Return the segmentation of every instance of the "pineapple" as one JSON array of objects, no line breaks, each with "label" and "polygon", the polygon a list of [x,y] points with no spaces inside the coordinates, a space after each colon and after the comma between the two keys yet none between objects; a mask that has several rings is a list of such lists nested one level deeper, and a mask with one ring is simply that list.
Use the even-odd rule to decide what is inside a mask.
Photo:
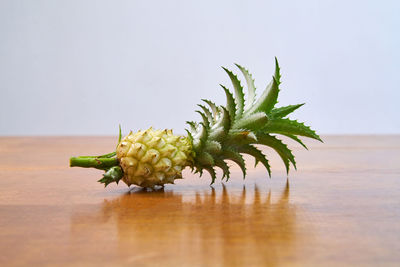
[{"label": "pineapple", "polygon": [[223,68],[228,75],[233,85],[234,95],[226,86],[221,85],[226,95],[226,105],[218,106],[210,100],[202,99],[204,103],[199,105],[198,112],[203,119],[200,123],[188,121],[187,136],[174,135],[172,130],[156,130],[152,128],[134,133],[130,132],[126,137],[122,138],[120,127],[118,144],[115,152],[99,156],[91,156],[71,157],[69,166],[90,167],[100,169],[105,171],[103,178],[98,181],[106,185],[122,180],[129,186],[133,184],[141,187],[152,188],[170,183],[173,184],[175,179],[182,179],[182,171],[185,167],[189,167],[201,176],[205,170],[210,174],[213,184],[216,178],[215,167],[222,169],[222,178],[228,180],[230,176],[229,166],[225,160],[234,161],[240,168],[245,178],[246,170],[243,154],[247,154],[254,157],[256,164],[261,163],[271,177],[271,171],[269,163],[265,155],[256,145],[268,146],[275,150],[282,160],[288,174],[290,163],[296,169],[295,158],[290,149],[281,140],[277,138],[277,134],[290,138],[307,148],[298,136],[302,136],[322,141],[318,135],[310,127],[286,117],[304,104],[275,107],[278,98],[281,75],[278,62],[275,57],[275,72],[270,83],[260,97],[256,98],[254,80],[248,70],[241,66],[236,64],[246,81],[248,91],[246,103],[242,85],[236,75],[228,69]]},{"label": "pineapple", "polygon": [[174,179],[182,179],[182,169],[186,166],[191,165],[193,161],[191,154],[191,141],[187,137],[181,136],[173,135],[172,130],[154,130],[151,128],[145,131],[140,131],[134,134],[132,132],[121,141],[117,148],[116,155],[119,160],[120,165],[124,172],[122,179],[128,186],[132,184],[138,185],[144,187],[152,187],[156,185],[162,186],[167,183],[174,183]]}]

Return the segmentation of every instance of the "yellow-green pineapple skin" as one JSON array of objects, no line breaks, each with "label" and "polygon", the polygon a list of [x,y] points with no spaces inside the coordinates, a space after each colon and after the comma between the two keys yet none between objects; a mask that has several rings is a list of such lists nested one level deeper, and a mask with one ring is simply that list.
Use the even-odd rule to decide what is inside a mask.
[{"label": "yellow-green pineapple skin", "polygon": [[133,184],[143,187],[153,187],[157,185],[162,186],[168,183],[174,183],[174,179],[182,179],[182,170],[187,166],[191,165],[193,161],[192,153],[192,145],[190,140],[184,136],[174,135],[172,130],[154,130],[150,128],[144,131],[139,131],[135,133],[131,133],[123,138],[119,144],[116,151],[119,162],[124,174],[122,180],[129,186]]}]

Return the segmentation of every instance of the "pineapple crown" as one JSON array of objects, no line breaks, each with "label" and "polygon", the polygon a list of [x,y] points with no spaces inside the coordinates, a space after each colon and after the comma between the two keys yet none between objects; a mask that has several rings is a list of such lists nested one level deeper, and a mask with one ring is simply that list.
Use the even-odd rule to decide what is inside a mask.
[{"label": "pineapple crown", "polygon": [[243,87],[235,74],[231,71],[223,67],[224,71],[228,74],[233,86],[234,94],[224,85],[220,85],[226,94],[226,105],[218,106],[210,100],[203,99],[204,104],[197,105],[202,109],[197,111],[203,119],[198,123],[188,120],[189,129],[186,130],[192,143],[195,156],[192,169],[201,176],[205,170],[210,173],[213,184],[216,178],[215,167],[219,167],[223,173],[222,179],[229,180],[230,174],[229,167],[225,160],[230,160],[238,164],[245,178],[246,174],[246,166],[242,154],[247,154],[255,157],[255,165],[261,162],[267,170],[271,178],[271,171],[269,162],[261,150],[254,145],[261,145],[268,146],[275,150],[283,161],[288,175],[290,164],[296,169],[295,158],[291,151],[275,134],[279,134],[295,140],[307,149],[306,145],[297,136],[307,137],[322,141],[318,135],[309,127],[295,120],[292,120],[286,117],[304,104],[290,105],[276,108],[281,80],[280,69],[277,59],[275,57],[275,72],[271,81],[258,99],[256,99],[256,91],[254,80],[248,70],[235,63],[246,80],[248,92],[246,102]]}]

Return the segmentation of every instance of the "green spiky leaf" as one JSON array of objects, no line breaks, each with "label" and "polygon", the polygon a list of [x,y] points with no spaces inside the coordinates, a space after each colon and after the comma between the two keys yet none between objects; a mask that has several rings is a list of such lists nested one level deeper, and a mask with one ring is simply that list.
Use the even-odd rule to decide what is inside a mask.
[{"label": "green spiky leaf", "polygon": [[248,97],[246,105],[244,108],[244,110],[246,110],[250,108],[253,104],[254,103],[256,94],[255,93],[256,89],[255,87],[254,80],[248,70],[238,64],[235,64],[240,70],[245,78],[247,84],[248,92]]},{"label": "green spiky leaf", "polygon": [[103,178],[99,180],[98,181],[98,182],[103,183],[105,187],[111,183],[114,182],[118,183],[122,178],[123,176],[123,172],[120,166],[114,166],[106,171],[104,175],[103,173]]},{"label": "green spiky leaf", "polygon": [[193,133],[197,132],[197,126],[195,122],[191,121],[187,121],[186,123],[190,126],[190,131]]},{"label": "green spiky leaf", "polygon": [[229,70],[223,67],[223,68],[226,72],[231,80],[232,84],[234,88],[236,104],[237,104],[237,110],[236,115],[237,117],[241,117],[243,112],[244,106],[244,95],[243,88],[240,83],[240,82],[235,74],[234,74]]},{"label": "green spiky leaf", "polygon": [[275,78],[273,76],[273,79],[267,87],[263,94],[260,97],[254,105],[248,112],[249,114],[262,111],[262,112],[269,113],[270,111],[274,106],[277,102],[277,100],[279,92],[278,84]]},{"label": "green spiky leaf", "polygon": [[257,138],[255,134],[252,132],[244,129],[241,129],[237,130],[232,130],[229,134],[229,138],[226,138],[230,141],[225,143],[229,146],[236,147],[238,147],[248,144],[255,143],[257,142]]},{"label": "green spiky leaf", "polygon": [[226,108],[229,113],[230,117],[230,118],[232,122],[235,121],[236,113],[236,105],[232,94],[225,86],[221,85],[219,85],[223,88],[226,95],[226,101],[227,99]]},{"label": "green spiky leaf", "polygon": [[220,168],[223,172],[222,180],[225,176],[226,177],[226,181],[228,181],[230,177],[230,173],[228,164],[223,160],[218,158],[216,159],[215,160],[215,165]]},{"label": "green spiky leaf", "polygon": [[306,103],[301,103],[303,104],[291,105],[290,105],[278,108],[273,108],[275,109],[271,110],[271,117],[274,118],[283,118],[285,117],[299,108],[305,104]]},{"label": "green spiky leaf", "polygon": [[210,140],[214,140],[219,142],[223,142],[226,138],[226,136],[229,132],[230,126],[231,124],[229,114],[225,107],[222,107],[221,110],[222,113],[219,116],[219,117],[218,121],[214,124],[210,130],[210,132],[209,136]]},{"label": "green spiky leaf", "polygon": [[269,120],[267,115],[263,112],[258,112],[245,117],[244,117],[239,120],[234,124],[233,128],[240,129],[245,129],[253,131],[257,131],[261,129],[267,124]]},{"label": "green spiky leaf", "polygon": [[194,146],[197,148],[195,149],[199,149],[203,148],[205,143],[206,143],[209,133],[209,128],[202,122],[199,124],[201,125],[200,130],[197,134],[193,136],[194,140]]},{"label": "green spiky leaf", "polygon": [[214,118],[210,110],[203,105],[199,104],[198,106],[202,109],[209,122],[212,123],[214,122]]},{"label": "green spiky leaf", "polygon": [[289,134],[283,134],[283,135],[288,137],[297,142],[301,145],[307,150],[308,150],[308,148],[297,136]]},{"label": "green spiky leaf", "polygon": [[240,151],[238,152],[244,153],[250,155],[254,157],[256,161],[256,164],[254,165],[257,165],[257,162],[261,162],[267,170],[270,178],[271,176],[271,171],[269,163],[265,156],[260,150],[255,147],[251,145],[245,145],[237,149]]},{"label": "green spiky leaf", "polygon": [[298,135],[307,137],[322,141],[318,135],[309,126],[305,126],[304,123],[301,123],[294,120],[286,119],[276,119],[278,120],[273,120],[268,123],[265,127],[264,129],[266,133],[273,133],[294,135]]},{"label": "green spiky leaf", "polygon": [[218,155],[222,151],[222,147],[220,143],[218,141],[208,140],[206,143],[204,150],[214,155]]},{"label": "green spiky leaf", "polygon": [[210,123],[206,114],[200,111],[195,111],[201,115],[203,121],[203,125],[208,129],[210,127]]},{"label": "green spiky leaf", "polygon": [[209,105],[209,106],[211,109],[213,115],[214,121],[218,113],[217,105],[211,101],[206,99],[202,99],[202,101]]},{"label": "green spiky leaf", "polygon": [[246,174],[246,169],[244,160],[242,156],[236,151],[229,149],[231,150],[227,150],[223,151],[222,155],[225,159],[230,160],[236,163],[241,169],[243,174],[243,178],[245,178]]},{"label": "green spiky leaf", "polygon": [[274,77],[279,87],[280,83],[281,85],[281,80],[280,67],[277,59],[275,56],[275,70]]},{"label": "green spiky leaf", "polygon": [[216,173],[213,167],[210,167],[208,166],[203,168],[207,171],[208,171],[212,179],[211,183],[212,185],[215,181],[216,177]]},{"label": "green spiky leaf", "polygon": [[285,165],[287,173],[289,172],[289,162],[291,162],[296,170],[296,163],[294,157],[294,156],[289,148],[280,140],[273,136],[266,134],[261,133],[257,134],[258,143],[260,144],[271,147],[272,148],[277,152],[283,161]]},{"label": "green spiky leaf", "polygon": [[213,129],[214,128],[222,127],[226,133],[228,132],[231,127],[231,121],[228,110],[225,107],[221,106],[220,109],[221,109],[220,116],[219,120],[213,125]]},{"label": "green spiky leaf", "polygon": [[122,138],[122,133],[121,126],[119,123],[119,134],[117,146],[117,148],[120,143]]},{"label": "green spiky leaf", "polygon": [[225,140],[227,133],[223,127],[222,126],[220,127],[212,128],[210,131],[209,138],[210,140],[214,140],[219,142],[223,142]]},{"label": "green spiky leaf", "polygon": [[187,133],[189,139],[192,144],[193,142],[193,137],[190,131],[186,129],[185,130]]},{"label": "green spiky leaf", "polygon": [[210,153],[204,151],[197,156],[197,160],[204,166],[213,166],[214,164],[214,160]]}]

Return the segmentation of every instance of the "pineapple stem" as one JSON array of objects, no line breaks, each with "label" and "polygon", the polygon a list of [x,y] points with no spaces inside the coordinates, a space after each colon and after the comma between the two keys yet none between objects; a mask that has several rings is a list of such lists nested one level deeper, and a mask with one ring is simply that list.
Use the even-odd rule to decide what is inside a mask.
[{"label": "pineapple stem", "polygon": [[70,167],[94,168],[104,170],[108,169],[112,167],[120,165],[119,164],[117,158],[96,157],[91,157],[85,156],[83,157],[71,157],[70,160]]},{"label": "pineapple stem", "polygon": [[116,152],[112,152],[110,153],[98,156],[79,156],[79,158],[110,158],[116,156]]}]

